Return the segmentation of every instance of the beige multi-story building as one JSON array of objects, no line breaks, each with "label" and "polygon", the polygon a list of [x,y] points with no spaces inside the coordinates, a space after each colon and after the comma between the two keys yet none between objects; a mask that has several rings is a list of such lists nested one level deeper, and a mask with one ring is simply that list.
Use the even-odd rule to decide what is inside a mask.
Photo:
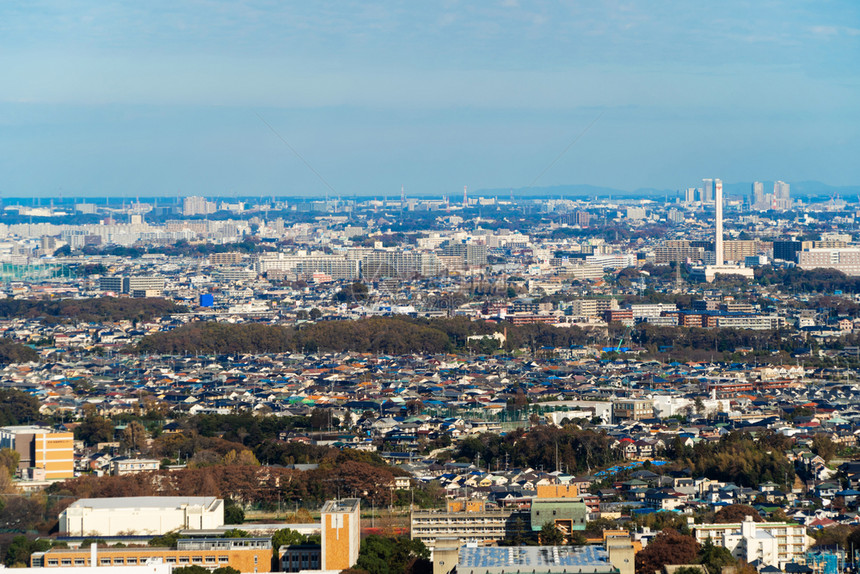
[{"label": "beige multi-story building", "polygon": [[601,316],[606,311],[619,309],[618,300],[611,298],[603,298],[601,299],[576,299],[570,302],[570,311],[572,316],[593,317]]},{"label": "beige multi-story building", "polygon": [[774,566],[783,571],[785,564],[792,562],[804,563],[806,550],[813,540],[807,536],[805,527],[799,524],[776,522],[755,523],[751,517],[747,517],[742,523],[702,524],[694,526],[694,534],[700,544],[709,539],[715,545],[729,549],[734,557],[749,563],[759,560],[764,564]]},{"label": "beige multi-story building", "polygon": [[529,514],[510,508],[495,510],[487,510],[483,501],[470,501],[449,500],[447,511],[413,511],[411,515],[411,537],[422,541],[429,546],[434,546],[438,539],[457,539],[462,543],[476,543],[480,545],[494,544],[510,535],[517,529],[525,532],[530,520]]},{"label": "beige multi-story building", "polygon": [[209,256],[209,262],[213,265],[234,265],[241,264],[243,258],[243,254],[239,252],[228,252],[224,253],[214,253]]},{"label": "beige multi-story building", "polygon": [[762,250],[766,250],[766,246],[763,246],[759,241],[753,240],[728,240],[723,242],[723,256],[724,262],[743,262],[747,256],[752,256],[756,255]]},{"label": "beige multi-story building", "polygon": [[601,265],[589,264],[575,264],[558,268],[558,275],[571,279],[578,280],[589,280],[602,279],[604,275],[604,269]]},{"label": "beige multi-story building", "polygon": [[654,401],[650,399],[620,399],[613,401],[613,415],[616,420],[638,420],[654,418]]},{"label": "beige multi-story building", "polygon": [[74,467],[73,434],[66,432],[58,432],[38,426],[11,426],[0,428],[0,448],[8,448],[19,453],[20,457],[18,468],[23,471],[30,469],[37,469],[39,474],[43,473],[46,479],[51,480],[72,478],[74,474]]},{"label": "beige multi-story building", "polygon": [[359,262],[340,255],[310,254],[293,254],[276,253],[259,255],[255,263],[255,271],[260,274],[267,273],[271,271],[278,271],[294,273],[299,276],[311,275],[316,272],[326,273],[334,280],[354,280],[359,278]]},{"label": "beige multi-story building", "polygon": [[860,275],[860,248],[835,248],[831,249],[817,248],[801,251],[797,253],[798,261],[798,266],[804,269],[832,269],[840,271],[850,276],[856,276]]},{"label": "beige multi-story building", "polygon": [[662,245],[655,248],[655,262],[659,264],[664,263],[677,262],[684,263],[688,261],[698,261],[704,258],[705,247],[698,245],[693,245],[690,241],[684,240],[668,240]]}]

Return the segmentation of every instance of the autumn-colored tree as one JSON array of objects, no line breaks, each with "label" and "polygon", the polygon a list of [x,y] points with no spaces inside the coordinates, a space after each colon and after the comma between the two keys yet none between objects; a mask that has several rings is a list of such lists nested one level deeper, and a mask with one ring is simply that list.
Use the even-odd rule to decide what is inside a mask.
[{"label": "autumn-colored tree", "polygon": [[357,455],[373,461],[373,453],[343,453],[329,462],[324,460],[316,470],[303,471],[246,464],[223,465],[221,456],[213,455],[212,466],[196,466],[174,471],[163,470],[120,476],[98,476],[88,475],[53,484],[48,493],[80,498],[95,498],[119,496],[209,496],[228,497],[243,505],[253,504],[276,509],[278,502],[299,501],[316,505],[336,496],[355,496],[381,504],[390,502],[392,498],[391,484],[396,473],[403,472],[381,463],[370,462],[349,458]]},{"label": "autumn-colored tree", "polygon": [[215,451],[204,449],[205,450],[200,450],[194,453],[193,457],[188,462],[188,467],[194,469],[218,465],[222,463],[223,459]]},{"label": "autumn-colored tree", "polygon": [[837,455],[838,445],[827,435],[820,432],[813,437],[811,448],[814,453],[822,457],[827,462]]},{"label": "autumn-colored tree", "polygon": [[143,450],[146,446],[147,432],[145,428],[139,421],[133,420],[126,427],[122,432],[121,441],[121,447],[129,451],[138,452]]},{"label": "autumn-colored tree", "polygon": [[8,469],[4,467],[0,467],[0,494],[7,494],[16,492],[16,487],[11,475],[9,474]]},{"label": "autumn-colored tree", "polygon": [[2,448],[0,451],[0,467],[4,467],[7,469],[10,476],[14,476],[17,470],[20,459],[20,453],[8,448]]},{"label": "autumn-colored tree", "polygon": [[735,523],[742,522],[748,516],[752,517],[754,522],[764,522],[764,520],[756,509],[749,505],[737,504],[733,504],[724,507],[714,514],[714,523]]},{"label": "autumn-colored tree", "polygon": [[848,525],[837,524],[827,528],[814,531],[813,535],[816,540],[814,544],[817,547],[830,547],[837,546],[844,549],[849,548],[851,536],[856,530]]},{"label": "autumn-colored tree", "polygon": [[642,550],[635,555],[635,568],[636,574],[651,574],[661,569],[664,565],[683,564],[692,564],[697,562],[700,546],[693,536],[683,535],[674,530],[668,529],[662,531]]},{"label": "autumn-colored tree", "polygon": [[311,523],[316,522],[311,512],[304,508],[300,508],[294,513],[287,514],[285,518],[285,522],[291,524],[296,524]]},{"label": "autumn-colored tree", "polygon": [[35,526],[43,521],[45,512],[45,501],[43,497],[5,496],[4,499],[5,504],[0,511],[0,523],[7,532],[25,532],[34,529]]},{"label": "autumn-colored tree", "polygon": [[225,455],[223,459],[223,464],[228,465],[251,466],[260,466],[260,463],[251,450],[244,449],[239,452],[232,450]]}]

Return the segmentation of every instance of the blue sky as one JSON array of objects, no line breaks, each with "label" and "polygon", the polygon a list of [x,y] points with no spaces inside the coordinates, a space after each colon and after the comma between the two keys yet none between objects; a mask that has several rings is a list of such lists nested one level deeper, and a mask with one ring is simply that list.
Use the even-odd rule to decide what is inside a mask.
[{"label": "blue sky", "polygon": [[818,180],[837,185],[860,184],[860,1],[705,1],[438,1],[415,2],[158,0],[118,2],[31,0],[0,5],[0,196],[117,195],[323,195],[331,192],[257,117],[267,120],[342,195],[398,195],[402,183],[409,194],[461,194],[463,188],[519,188],[529,185],[585,127],[600,118],[534,185],[589,184],[630,190],[643,187],[676,189],[698,184],[702,177],[720,177],[726,182],[761,180]]}]

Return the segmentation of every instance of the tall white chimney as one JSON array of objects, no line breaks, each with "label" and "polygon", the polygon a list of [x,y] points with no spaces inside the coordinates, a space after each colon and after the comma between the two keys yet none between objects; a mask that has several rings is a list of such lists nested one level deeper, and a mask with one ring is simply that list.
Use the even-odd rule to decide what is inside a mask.
[{"label": "tall white chimney", "polygon": [[723,239],[723,207],[722,184],[721,179],[714,179],[716,216],[715,245],[715,263],[718,267],[724,264]]}]

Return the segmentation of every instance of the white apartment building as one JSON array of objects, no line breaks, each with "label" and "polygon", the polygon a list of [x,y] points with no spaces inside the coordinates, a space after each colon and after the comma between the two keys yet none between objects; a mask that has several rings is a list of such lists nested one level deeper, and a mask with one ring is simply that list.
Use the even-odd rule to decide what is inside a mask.
[{"label": "white apartment building", "polygon": [[111,475],[118,476],[143,472],[160,470],[160,461],[153,459],[132,459],[124,458],[122,459],[115,459],[110,462],[110,471]]},{"label": "white apartment building", "polygon": [[805,526],[791,523],[771,522],[756,523],[748,516],[742,523],[696,525],[694,531],[697,541],[701,544],[710,539],[714,545],[724,547],[730,550],[735,558],[745,560],[748,564],[758,559],[763,563],[783,570],[786,563],[805,561],[805,552],[813,540],[807,536]]},{"label": "white apartment building", "polygon": [[300,275],[307,275],[319,272],[330,275],[333,280],[354,280],[359,278],[359,262],[339,255],[328,255],[319,253],[307,254],[301,252],[296,254],[275,253],[260,254],[255,262],[255,271],[260,274],[273,270],[291,272]]},{"label": "white apartment building", "polygon": [[754,330],[774,330],[784,326],[786,320],[782,317],[773,315],[764,315],[745,314],[741,315],[721,315],[715,316],[716,322],[716,326],[720,328],[732,328]]},{"label": "white apartment building", "polygon": [[634,320],[638,319],[653,318],[660,317],[663,312],[678,312],[677,304],[661,303],[655,304],[634,304],[630,305]]},{"label": "white apartment building", "polygon": [[619,308],[617,299],[604,298],[602,299],[577,299],[570,301],[570,314],[577,317],[595,317],[599,316],[605,311],[610,310],[614,310]]},{"label": "white apartment building", "polygon": [[601,265],[581,264],[577,264],[573,265],[563,266],[558,268],[558,274],[571,279],[580,280],[585,280],[602,279],[604,274],[604,269]]}]

